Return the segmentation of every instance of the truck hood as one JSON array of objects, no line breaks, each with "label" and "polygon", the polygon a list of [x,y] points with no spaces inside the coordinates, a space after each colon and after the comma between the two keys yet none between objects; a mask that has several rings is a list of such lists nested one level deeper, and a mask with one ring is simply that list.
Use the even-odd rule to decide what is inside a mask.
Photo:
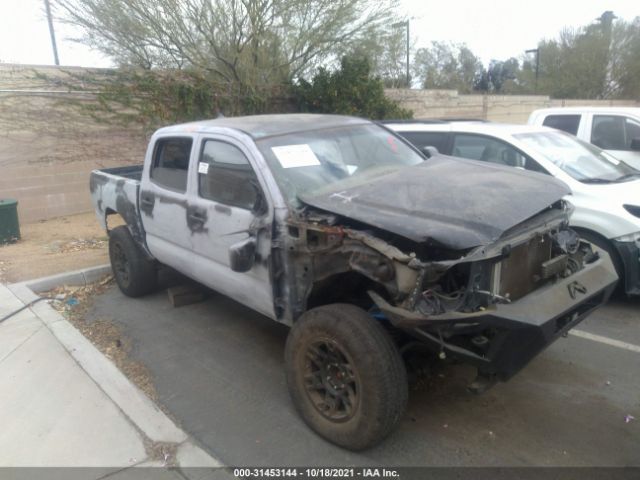
[{"label": "truck hood", "polygon": [[463,250],[494,242],[506,231],[545,209],[569,193],[569,189],[564,183],[549,176],[497,165],[442,156],[435,156],[421,164],[404,168],[361,184],[310,195],[298,195],[301,201],[311,206],[379,228],[421,243],[429,241],[454,250]]}]

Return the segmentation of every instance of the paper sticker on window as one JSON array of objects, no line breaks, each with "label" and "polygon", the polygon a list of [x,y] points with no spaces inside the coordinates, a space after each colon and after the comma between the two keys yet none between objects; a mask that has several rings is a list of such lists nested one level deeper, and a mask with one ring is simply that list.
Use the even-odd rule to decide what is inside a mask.
[{"label": "paper sticker on window", "polygon": [[209,163],[201,162],[199,162],[198,167],[198,173],[201,174],[208,174],[209,167]]},{"label": "paper sticker on window", "polygon": [[320,162],[308,144],[302,144],[300,145],[293,145],[272,147],[272,150],[283,168],[293,168],[320,165]]}]

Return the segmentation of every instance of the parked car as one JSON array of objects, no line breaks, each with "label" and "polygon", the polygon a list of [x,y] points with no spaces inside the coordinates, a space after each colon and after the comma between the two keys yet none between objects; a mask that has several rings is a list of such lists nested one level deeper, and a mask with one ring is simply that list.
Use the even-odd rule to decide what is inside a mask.
[{"label": "parked car", "polygon": [[532,125],[543,125],[565,131],[610,153],[619,159],[640,170],[640,108],[622,107],[567,107],[565,108],[553,108],[536,110],[530,115],[528,123]]},{"label": "parked car", "polygon": [[[545,348],[606,301],[618,280],[609,256],[595,252],[568,227],[569,208],[563,198],[570,190],[552,177],[441,156],[428,161],[408,143],[379,125],[357,118],[326,115],[271,115],[217,119],[161,128],[151,138],[143,165],[93,171],[89,185],[99,222],[109,231],[109,253],[116,282],[125,295],[137,297],[157,289],[157,266],[166,265],[291,328],[285,348],[286,379],[294,405],[306,423],[324,438],[349,449],[363,449],[380,441],[399,423],[408,401],[406,359],[426,353],[443,360],[454,359],[477,366],[478,377],[471,387],[480,392],[498,380],[507,380]],[[127,226],[109,227],[110,217],[118,213]]]},{"label": "parked car", "polygon": [[585,239],[609,253],[621,279],[621,288],[629,295],[640,295],[640,172],[632,168],[603,151],[564,132],[544,127],[477,122],[415,121],[390,123],[386,125],[400,134],[419,148],[434,147],[443,154],[514,167],[553,176],[568,185],[572,195],[567,198],[575,209],[571,217],[571,227]]}]

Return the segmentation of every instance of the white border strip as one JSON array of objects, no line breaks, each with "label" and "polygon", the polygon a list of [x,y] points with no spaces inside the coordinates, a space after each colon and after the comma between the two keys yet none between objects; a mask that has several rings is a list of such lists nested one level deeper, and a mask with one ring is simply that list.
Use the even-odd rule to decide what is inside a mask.
[{"label": "white border strip", "polygon": [[610,346],[637,353],[640,353],[640,346],[609,338],[607,337],[589,333],[581,330],[574,330],[569,330],[569,334],[585,339],[605,344]]}]

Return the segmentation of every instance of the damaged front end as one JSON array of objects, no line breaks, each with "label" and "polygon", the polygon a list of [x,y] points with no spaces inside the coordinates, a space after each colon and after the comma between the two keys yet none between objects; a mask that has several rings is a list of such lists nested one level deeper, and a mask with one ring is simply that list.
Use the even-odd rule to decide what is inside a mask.
[{"label": "damaged front end", "polygon": [[[328,301],[345,300],[379,312],[375,315],[383,319],[443,359],[457,359],[476,366],[480,376],[475,386],[479,391],[496,380],[507,380],[556,339],[567,332],[608,299],[618,279],[607,253],[595,252],[567,226],[568,213],[562,200],[549,208],[507,231],[491,244],[461,251],[427,243],[419,244],[356,224],[345,222],[334,215],[313,213],[316,217],[288,227],[297,233],[294,264],[299,273],[297,284],[300,311]],[[364,289],[367,299],[358,295]]]}]

